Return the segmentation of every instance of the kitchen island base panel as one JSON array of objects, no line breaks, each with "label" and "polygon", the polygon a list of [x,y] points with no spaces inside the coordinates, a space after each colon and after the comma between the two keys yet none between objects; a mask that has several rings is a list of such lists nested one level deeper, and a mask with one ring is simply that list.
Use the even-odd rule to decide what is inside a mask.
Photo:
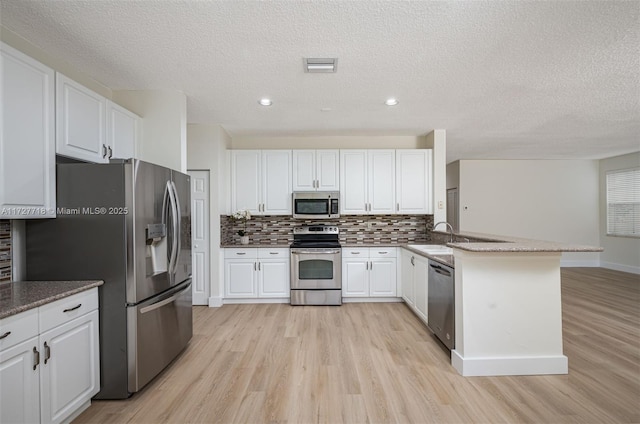
[{"label": "kitchen island base panel", "polygon": [[501,375],[566,374],[568,370],[567,359],[563,352],[560,265],[561,252],[470,252],[454,248],[455,266],[455,356],[452,352],[452,364],[463,375]]},{"label": "kitchen island base panel", "polygon": [[461,375],[466,377],[477,376],[499,376],[532,375],[568,374],[568,358],[564,355],[544,357],[494,357],[472,358],[463,358],[455,349],[451,351],[451,361],[452,365]]}]

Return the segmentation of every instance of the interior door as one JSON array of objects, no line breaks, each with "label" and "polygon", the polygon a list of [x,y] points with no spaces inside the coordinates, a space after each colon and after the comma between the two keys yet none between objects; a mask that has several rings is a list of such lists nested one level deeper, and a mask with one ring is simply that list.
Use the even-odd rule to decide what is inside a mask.
[{"label": "interior door", "polygon": [[210,242],[209,219],[209,171],[190,171],[191,183],[192,240],[193,300],[193,305],[208,305],[210,286]]}]

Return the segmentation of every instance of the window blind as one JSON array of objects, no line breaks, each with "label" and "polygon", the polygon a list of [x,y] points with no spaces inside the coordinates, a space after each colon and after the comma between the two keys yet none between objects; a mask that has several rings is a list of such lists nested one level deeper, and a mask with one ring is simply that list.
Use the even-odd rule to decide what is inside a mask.
[{"label": "window blind", "polygon": [[619,170],[606,172],[607,208],[607,235],[640,237],[640,168]]}]

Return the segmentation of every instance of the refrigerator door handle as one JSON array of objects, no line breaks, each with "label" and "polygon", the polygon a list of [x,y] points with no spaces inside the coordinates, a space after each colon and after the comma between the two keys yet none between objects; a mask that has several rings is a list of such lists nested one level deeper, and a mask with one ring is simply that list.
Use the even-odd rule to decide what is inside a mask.
[{"label": "refrigerator door handle", "polygon": [[190,290],[191,284],[190,282],[185,288],[176,293],[170,297],[157,302],[142,308],[138,311],[142,314],[148,313],[149,312],[160,308],[168,304],[173,302],[181,296],[185,291]]},{"label": "refrigerator door handle", "polygon": [[176,262],[178,250],[178,244],[179,240],[176,236],[178,233],[177,224],[178,226],[177,217],[176,203],[175,196],[171,181],[167,181],[167,188],[169,200],[169,204],[171,220],[172,230],[172,236],[171,251],[169,257],[168,271],[172,277],[175,272]]},{"label": "refrigerator door handle", "polygon": [[175,216],[174,235],[176,242],[177,240],[176,246],[175,257],[174,262],[173,273],[176,273],[179,261],[179,258],[182,247],[181,243],[182,233],[181,224],[182,218],[180,201],[175,183],[171,180],[171,185],[173,192],[174,196],[175,208]]}]

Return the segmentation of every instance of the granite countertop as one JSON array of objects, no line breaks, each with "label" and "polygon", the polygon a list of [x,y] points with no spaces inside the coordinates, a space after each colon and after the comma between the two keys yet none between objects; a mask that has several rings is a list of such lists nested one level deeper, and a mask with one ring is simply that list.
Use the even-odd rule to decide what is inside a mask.
[{"label": "granite countertop", "polygon": [[[581,245],[512,237],[470,232],[453,233],[456,237],[480,239],[484,241],[480,242],[459,242],[447,243],[447,246],[473,252],[600,252],[604,250],[602,247],[597,246]],[[437,232],[443,235],[444,232]]]},{"label": "granite countertop", "polygon": [[84,281],[30,281],[8,282],[0,283],[0,319],[23,312],[95,287],[97,287],[103,284],[103,280],[88,280]]}]

